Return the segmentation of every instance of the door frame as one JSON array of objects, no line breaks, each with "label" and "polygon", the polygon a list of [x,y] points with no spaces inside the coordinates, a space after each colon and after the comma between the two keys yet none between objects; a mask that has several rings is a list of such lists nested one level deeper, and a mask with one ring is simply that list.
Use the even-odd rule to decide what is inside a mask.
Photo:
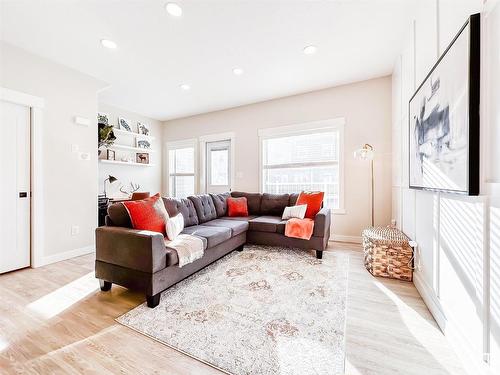
[{"label": "door frame", "polygon": [[30,143],[30,182],[31,186],[30,203],[30,214],[31,218],[30,229],[30,253],[31,262],[30,267],[35,268],[43,265],[44,243],[44,228],[43,219],[44,215],[43,198],[42,138],[43,130],[43,110],[45,106],[45,102],[43,98],[24,93],[6,88],[0,87],[0,100],[28,107],[30,111],[30,132],[31,136]]},{"label": "door frame", "polygon": [[230,149],[230,189],[232,190],[234,186],[235,180],[235,141],[236,137],[234,132],[227,132],[221,133],[207,135],[199,137],[199,153],[200,157],[199,168],[199,189],[200,193],[206,193],[207,186],[206,181],[207,181],[206,176],[206,144],[210,142],[229,140],[231,144]]}]

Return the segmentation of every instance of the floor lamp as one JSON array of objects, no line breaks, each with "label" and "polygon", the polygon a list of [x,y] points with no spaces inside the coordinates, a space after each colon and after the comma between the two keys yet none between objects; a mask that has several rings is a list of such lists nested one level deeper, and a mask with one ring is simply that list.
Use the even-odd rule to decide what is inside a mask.
[{"label": "floor lamp", "polygon": [[363,147],[355,151],[354,154],[355,159],[364,160],[370,160],[371,183],[371,226],[374,227],[374,161],[373,163],[374,155],[374,151],[373,147],[369,144],[365,144]]}]

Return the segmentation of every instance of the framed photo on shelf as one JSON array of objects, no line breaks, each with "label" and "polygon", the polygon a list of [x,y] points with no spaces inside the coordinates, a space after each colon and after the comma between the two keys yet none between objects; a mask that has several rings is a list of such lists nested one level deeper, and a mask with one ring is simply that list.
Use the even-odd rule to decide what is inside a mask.
[{"label": "framed photo on shelf", "polygon": [[98,123],[98,124],[102,124],[108,126],[109,124],[109,119],[108,114],[102,113],[98,113],[97,117]]},{"label": "framed photo on shelf", "polygon": [[132,129],[130,120],[126,119],[122,117],[119,117],[118,119],[119,127],[120,129],[125,130],[129,132],[132,132]]},{"label": "framed photo on shelf", "polygon": [[139,148],[145,149],[149,149],[151,148],[151,144],[149,140],[144,139],[140,139],[138,136],[136,139],[136,147]]},{"label": "framed photo on shelf", "polygon": [[138,133],[141,135],[149,136],[150,134],[150,129],[149,125],[141,122],[137,122]]},{"label": "framed photo on shelf", "polygon": [[107,149],[107,152],[106,159],[109,160],[115,161],[116,159],[116,154],[114,150]]},{"label": "framed photo on shelf", "polygon": [[137,153],[136,156],[136,162],[142,164],[149,164],[149,154],[147,153]]}]

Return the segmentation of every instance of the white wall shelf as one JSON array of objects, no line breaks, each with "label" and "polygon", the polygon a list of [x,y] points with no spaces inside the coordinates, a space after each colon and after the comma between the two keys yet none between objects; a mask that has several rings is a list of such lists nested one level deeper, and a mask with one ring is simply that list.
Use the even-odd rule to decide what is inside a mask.
[{"label": "white wall shelf", "polygon": [[130,146],[118,144],[117,145],[116,143],[111,146],[108,148],[119,150],[117,149],[123,150],[139,152],[148,153],[152,153],[156,152],[156,151],[152,149],[148,149]]},{"label": "white wall shelf", "polygon": [[136,132],[128,131],[114,127],[112,131],[116,134],[122,135],[133,136],[139,137],[139,138],[153,141],[155,138],[156,137],[143,135]]},{"label": "white wall shelf", "polygon": [[127,162],[114,160],[100,159],[99,158],[100,162],[110,164],[115,164],[124,165],[135,166],[152,167],[156,165],[154,164],[146,164],[134,162]]}]

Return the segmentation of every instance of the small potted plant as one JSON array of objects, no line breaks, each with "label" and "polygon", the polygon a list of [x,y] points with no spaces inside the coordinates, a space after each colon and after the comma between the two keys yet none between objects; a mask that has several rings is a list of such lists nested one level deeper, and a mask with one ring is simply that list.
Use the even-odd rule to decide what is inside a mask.
[{"label": "small potted plant", "polygon": [[98,123],[98,155],[102,154],[101,153],[101,147],[103,147],[107,148],[113,145],[113,144],[116,139],[116,138],[113,132],[113,126],[111,125],[106,124],[102,123]]}]

